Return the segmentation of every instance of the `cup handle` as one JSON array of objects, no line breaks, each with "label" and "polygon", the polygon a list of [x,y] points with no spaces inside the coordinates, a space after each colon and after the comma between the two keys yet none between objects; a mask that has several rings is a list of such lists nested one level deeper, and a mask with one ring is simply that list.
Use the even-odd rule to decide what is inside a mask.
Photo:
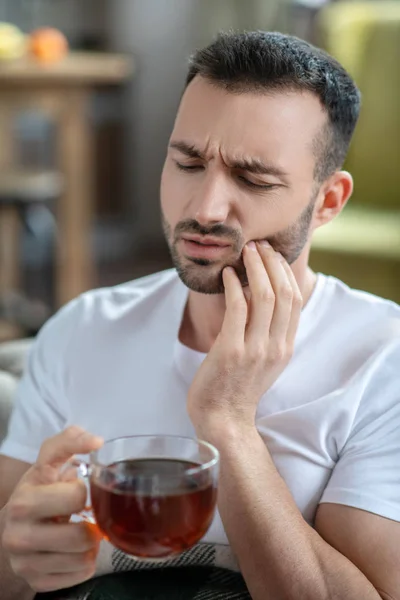
[{"label": "cup handle", "polygon": [[94,525],[96,525],[96,520],[95,520],[91,504],[90,484],[89,480],[91,472],[91,466],[84,461],[74,457],[63,465],[60,471],[60,481],[69,481],[78,479],[82,480],[85,484],[87,492],[87,496],[85,508],[79,513],[75,515],[71,517],[79,517],[79,519]]}]

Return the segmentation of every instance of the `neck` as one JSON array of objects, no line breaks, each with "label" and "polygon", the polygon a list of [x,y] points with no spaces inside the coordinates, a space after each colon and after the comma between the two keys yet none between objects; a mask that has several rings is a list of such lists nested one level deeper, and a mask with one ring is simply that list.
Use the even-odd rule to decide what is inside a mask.
[{"label": "neck", "polygon": [[[226,308],[225,303],[225,298],[223,294],[209,295],[201,294],[196,292],[190,291],[184,313],[179,336],[181,342],[192,349],[201,352],[208,353],[216,339],[221,329]],[[308,255],[305,257],[301,257],[291,266],[303,298],[303,308],[311,296],[316,280],[316,275],[308,266]]]}]

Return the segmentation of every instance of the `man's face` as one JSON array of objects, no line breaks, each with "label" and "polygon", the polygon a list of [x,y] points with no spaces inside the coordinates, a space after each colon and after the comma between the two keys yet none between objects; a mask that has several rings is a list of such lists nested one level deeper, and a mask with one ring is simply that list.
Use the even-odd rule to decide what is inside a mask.
[{"label": "man's face", "polygon": [[282,254],[290,264],[297,260],[309,240],[316,189],[314,178],[315,159],[312,142],[327,120],[317,97],[305,92],[275,92],[267,95],[251,93],[233,94],[213,85],[204,79],[197,76],[188,87],[182,99],[170,141],[161,181],[161,204],[164,230],[174,263],[183,282],[194,291],[213,294],[223,292],[222,271],[228,265],[234,267],[243,285],[247,284],[242,252],[244,245],[251,240],[268,240],[274,249]]}]

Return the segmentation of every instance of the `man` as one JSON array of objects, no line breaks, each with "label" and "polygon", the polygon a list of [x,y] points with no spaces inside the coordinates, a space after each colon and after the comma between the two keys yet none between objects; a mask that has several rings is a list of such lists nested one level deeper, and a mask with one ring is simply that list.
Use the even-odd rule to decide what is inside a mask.
[{"label": "man", "polygon": [[[58,468],[74,454],[84,454],[100,446],[103,438],[154,432],[198,437],[214,444],[221,453],[221,467],[217,516],[196,557],[206,548],[214,565],[234,570],[236,560],[253,600],[398,600],[400,596],[400,373],[399,306],[350,288],[333,278],[314,274],[307,265],[312,231],[335,218],[352,194],[352,177],[341,169],[358,116],[360,99],[356,86],[342,67],[325,53],[293,37],[272,33],[225,34],[193,57],[171,138],[161,181],[161,203],[164,228],[176,269],[114,288],[89,292],[71,303],[44,327],[34,348],[20,389],[1,459],[1,488],[3,541],[1,582],[5,600],[32,597],[33,592],[68,588],[86,580],[97,574],[132,565],[103,545],[85,524],[50,521],[53,516],[68,518],[85,506],[83,482],[58,483]],[[234,591],[225,598],[249,597]]]}]

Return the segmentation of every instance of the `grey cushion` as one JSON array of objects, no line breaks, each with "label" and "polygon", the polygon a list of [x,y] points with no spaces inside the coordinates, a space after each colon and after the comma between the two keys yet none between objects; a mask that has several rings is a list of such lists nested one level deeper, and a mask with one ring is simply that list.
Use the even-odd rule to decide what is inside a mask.
[{"label": "grey cushion", "polygon": [[15,392],[20,378],[22,374],[28,353],[33,343],[33,339],[23,339],[0,344],[0,444],[6,435],[9,418],[11,414]]},{"label": "grey cushion", "polygon": [[0,371],[5,371],[10,373],[19,378],[22,374],[28,352],[33,343],[33,339],[22,339],[20,340],[16,340],[0,344]]},{"label": "grey cushion", "polygon": [[0,370],[0,442],[5,438],[7,431],[7,426],[11,413],[13,404],[13,400],[18,383],[18,379],[9,373]]}]

